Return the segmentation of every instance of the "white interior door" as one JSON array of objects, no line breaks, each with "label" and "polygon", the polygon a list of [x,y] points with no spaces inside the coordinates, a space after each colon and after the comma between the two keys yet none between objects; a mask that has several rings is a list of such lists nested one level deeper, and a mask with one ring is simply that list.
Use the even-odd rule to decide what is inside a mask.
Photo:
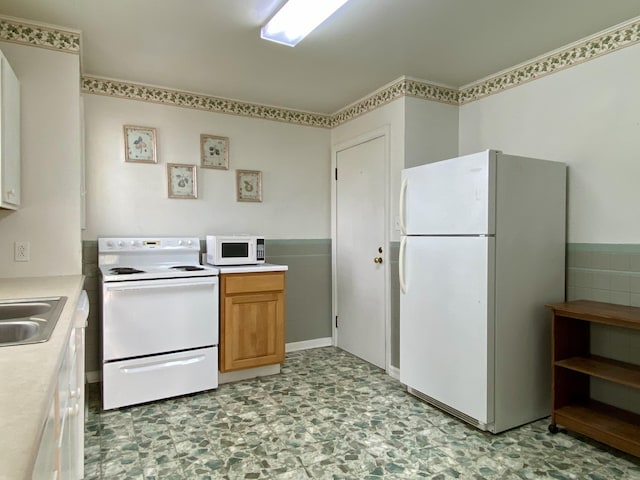
[{"label": "white interior door", "polygon": [[336,190],[336,254],[335,273],[336,282],[337,346],[381,368],[386,368],[386,314],[387,308],[385,279],[387,262],[385,238],[385,187],[386,141],[384,135],[337,151],[336,156],[337,175]]}]

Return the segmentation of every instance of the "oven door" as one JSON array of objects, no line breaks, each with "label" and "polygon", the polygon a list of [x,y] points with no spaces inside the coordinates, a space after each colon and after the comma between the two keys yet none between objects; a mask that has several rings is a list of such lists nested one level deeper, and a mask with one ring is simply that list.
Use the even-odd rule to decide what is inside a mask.
[{"label": "oven door", "polygon": [[217,345],[218,341],[218,277],[193,277],[183,278],[113,282],[103,282],[103,361],[108,361]]},{"label": "oven door", "polygon": [[103,369],[103,390],[102,394],[103,406],[104,410],[212,389],[218,387],[218,355],[217,346],[180,352],[111,362],[104,364]]}]

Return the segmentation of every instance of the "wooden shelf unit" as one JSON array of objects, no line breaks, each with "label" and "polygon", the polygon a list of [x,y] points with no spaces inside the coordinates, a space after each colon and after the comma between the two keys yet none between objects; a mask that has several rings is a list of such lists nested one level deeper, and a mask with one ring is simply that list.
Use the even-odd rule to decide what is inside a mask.
[{"label": "wooden shelf unit", "polygon": [[590,399],[590,378],[594,377],[632,388],[640,389],[640,366],[590,354],[590,323],[596,323],[636,330],[640,330],[640,308],[583,300],[546,305],[552,312],[553,331],[552,388],[553,403],[552,420],[548,430],[554,433],[558,431],[557,424],[634,455],[640,456],[640,415]]}]

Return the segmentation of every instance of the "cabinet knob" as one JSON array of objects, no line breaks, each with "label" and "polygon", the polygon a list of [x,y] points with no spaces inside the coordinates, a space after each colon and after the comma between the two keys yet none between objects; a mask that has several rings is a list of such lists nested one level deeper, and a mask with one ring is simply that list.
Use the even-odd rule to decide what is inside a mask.
[{"label": "cabinet knob", "polygon": [[374,259],[374,263],[378,264],[382,264],[383,262],[383,261],[382,257],[375,257]]}]

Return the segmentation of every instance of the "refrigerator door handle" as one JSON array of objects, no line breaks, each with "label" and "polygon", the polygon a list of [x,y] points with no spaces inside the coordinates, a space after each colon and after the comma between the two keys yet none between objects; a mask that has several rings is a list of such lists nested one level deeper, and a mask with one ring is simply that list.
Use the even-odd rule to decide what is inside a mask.
[{"label": "refrigerator door handle", "polygon": [[406,235],[405,209],[406,203],[406,192],[408,184],[408,180],[406,176],[402,180],[400,193],[399,206],[399,216],[401,235]]},{"label": "refrigerator door handle", "polygon": [[399,277],[400,289],[402,294],[406,294],[407,290],[407,286],[405,280],[404,261],[407,238],[406,236],[403,236],[401,241],[399,253]]}]

